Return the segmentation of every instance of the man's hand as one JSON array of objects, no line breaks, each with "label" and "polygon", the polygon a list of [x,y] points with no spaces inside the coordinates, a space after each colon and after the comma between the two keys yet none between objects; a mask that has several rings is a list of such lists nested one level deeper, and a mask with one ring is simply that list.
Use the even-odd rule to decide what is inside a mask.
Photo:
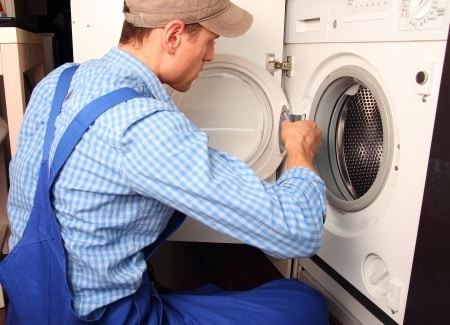
[{"label": "man's hand", "polygon": [[300,166],[309,168],[315,170],[313,161],[315,156],[318,152],[321,144],[321,137],[322,133],[315,122],[310,120],[307,120],[292,122],[286,120],[282,124],[282,138],[287,154],[287,169],[297,166]]}]

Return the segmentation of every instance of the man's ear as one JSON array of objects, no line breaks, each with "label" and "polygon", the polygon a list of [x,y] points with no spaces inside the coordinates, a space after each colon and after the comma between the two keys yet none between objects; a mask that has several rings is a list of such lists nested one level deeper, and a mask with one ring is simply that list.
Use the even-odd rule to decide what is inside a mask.
[{"label": "man's ear", "polygon": [[176,49],[179,45],[181,41],[181,36],[185,28],[185,24],[183,21],[179,20],[172,20],[174,21],[171,21],[165,26],[164,31],[163,46],[165,49],[167,53],[172,54],[174,53]]}]

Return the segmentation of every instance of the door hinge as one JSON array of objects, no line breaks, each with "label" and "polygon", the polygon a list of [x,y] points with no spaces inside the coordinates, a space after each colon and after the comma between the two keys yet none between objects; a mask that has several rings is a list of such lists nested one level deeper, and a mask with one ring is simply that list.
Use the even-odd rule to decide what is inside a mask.
[{"label": "door hinge", "polygon": [[287,56],[287,58],[286,62],[280,62],[275,58],[275,54],[271,53],[268,53],[266,57],[266,70],[273,75],[275,71],[280,70],[285,72],[287,77],[291,77],[293,73],[292,69],[293,63],[293,57],[291,56]]}]

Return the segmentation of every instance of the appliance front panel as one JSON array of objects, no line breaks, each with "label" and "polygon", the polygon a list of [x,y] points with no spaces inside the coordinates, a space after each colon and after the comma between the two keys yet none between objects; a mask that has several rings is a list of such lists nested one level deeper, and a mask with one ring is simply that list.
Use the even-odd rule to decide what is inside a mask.
[{"label": "appliance front panel", "polygon": [[[402,323],[404,317],[429,153],[444,59],[448,21],[446,2],[430,1],[424,16],[434,15],[436,22],[421,21],[407,31],[403,21],[416,15],[416,10],[425,8],[415,2],[403,1],[401,5],[390,1],[383,2],[380,8],[364,15],[364,7],[358,7],[363,1],[354,1],[343,4],[333,3],[322,16],[329,22],[317,25],[318,30],[306,29],[294,16],[302,14],[302,4],[312,13],[310,0],[300,2],[288,1],[288,12],[287,24],[295,23],[286,29],[285,55],[295,57],[294,77],[284,79],[284,88],[294,114],[305,114],[316,121],[323,130],[323,145],[316,161],[317,170],[327,184],[329,203],[323,245],[317,255],[324,264],[324,269],[340,278],[355,290],[356,296],[384,321]],[[340,297],[339,291],[333,283],[321,283],[332,297]],[[325,279],[309,261],[302,266],[315,277]],[[358,317],[358,310],[344,301],[343,306]],[[295,2],[296,13],[289,11]],[[364,30],[364,39],[358,35]],[[316,6],[323,6],[323,2],[318,2]]]},{"label": "appliance front panel", "polygon": [[[435,81],[428,95],[423,95],[417,86],[416,76],[426,64],[423,59],[432,57],[435,62],[442,62],[445,42],[430,42],[418,50],[417,43],[400,44],[351,44],[351,55],[345,45],[335,44],[327,49],[325,44],[291,46],[296,50],[286,49],[288,55],[310,55],[323,60],[312,68],[307,68],[308,63],[304,62],[302,73],[310,78],[304,88],[294,80],[285,83],[285,90],[294,112],[307,115],[316,120],[324,132],[323,145],[316,161],[317,170],[327,183],[329,203],[324,241],[318,256],[396,320],[401,323],[406,302],[413,255],[434,120],[442,64],[434,64],[433,69],[428,71]],[[355,122],[348,111],[349,102],[362,100],[354,86],[367,88],[371,94],[368,101],[375,101],[377,117],[363,116],[371,122],[365,125],[359,120],[357,129],[351,124]],[[345,148],[340,148],[343,142],[359,137],[368,142],[349,142],[350,150],[356,150],[356,157],[340,157]],[[355,174],[356,182],[360,176],[367,186],[359,193],[352,193],[351,173]],[[389,61],[394,53],[399,53],[400,47],[408,51],[408,65],[399,64],[407,55],[398,55],[398,61]],[[393,302],[388,302],[390,286],[395,286],[398,293]],[[346,160],[356,159],[357,171],[350,170],[351,163],[341,164],[340,159]],[[368,159],[375,167],[375,177],[369,180],[370,167],[365,163]],[[374,141],[379,151],[370,149]],[[363,105],[352,109],[363,111]],[[341,54],[335,54],[341,48]]]}]

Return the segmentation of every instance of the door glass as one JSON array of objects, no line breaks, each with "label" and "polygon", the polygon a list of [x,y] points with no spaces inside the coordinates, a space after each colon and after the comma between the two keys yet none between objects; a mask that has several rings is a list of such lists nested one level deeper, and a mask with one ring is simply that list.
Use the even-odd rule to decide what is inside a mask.
[{"label": "door glass", "polygon": [[203,70],[187,93],[173,92],[172,97],[179,108],[196,126],[208,134],[211,147],[230,153],[250,166],[257,160],[265,149],[269,141],[273,125],[272,109],[270,103],[261,87],[249,76],[240,71],[228,68],[210,67]]}]

